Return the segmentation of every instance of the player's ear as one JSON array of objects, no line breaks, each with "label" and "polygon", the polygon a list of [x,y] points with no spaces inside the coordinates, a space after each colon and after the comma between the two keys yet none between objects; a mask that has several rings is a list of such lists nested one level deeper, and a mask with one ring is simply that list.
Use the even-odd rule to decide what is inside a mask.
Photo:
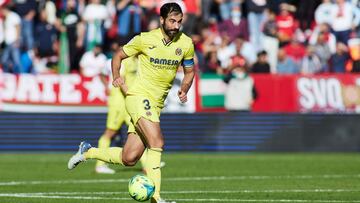
[{"label": "player's ear", "polygon": [[161,16],[160,17],[160,24],[164,24],[165,19]]}]

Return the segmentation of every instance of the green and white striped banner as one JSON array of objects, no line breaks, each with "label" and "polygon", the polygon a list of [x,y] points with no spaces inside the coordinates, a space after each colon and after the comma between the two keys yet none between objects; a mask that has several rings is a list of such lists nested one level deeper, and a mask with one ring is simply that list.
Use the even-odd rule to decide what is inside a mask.
[{"label": "green and white striped banner", "polygon": [[199,92],[201,99],[201,106],[205,108],[224,107],[224,93],[226,88],[226,84],[223,82],[223,78],[221,76],[214,74],[201,74],[201,79],[199,82]]}]

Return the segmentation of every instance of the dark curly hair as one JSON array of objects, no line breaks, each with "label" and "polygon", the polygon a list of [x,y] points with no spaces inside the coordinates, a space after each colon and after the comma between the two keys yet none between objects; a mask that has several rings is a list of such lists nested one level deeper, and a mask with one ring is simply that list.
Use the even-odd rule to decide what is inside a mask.
[{"label": "dark curly hair", "polygon": [[170,3],[165,3],[160,9],[160,16],[165,19],[167,18],[169,14],[175,12],[173,13],[183,14],[181,7],[176,3],[172,2]]}]

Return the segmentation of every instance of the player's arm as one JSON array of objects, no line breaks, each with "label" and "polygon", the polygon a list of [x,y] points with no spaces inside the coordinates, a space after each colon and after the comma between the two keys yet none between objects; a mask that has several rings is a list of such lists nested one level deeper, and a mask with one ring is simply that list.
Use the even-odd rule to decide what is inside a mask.
[{"label": "player's arm", "polygon": [[187,102],[187,93],[189,90],[192,84],[195,74],[194,68],[192,67],[185,67],[183,68],[184,72],[184,77],[181,84],[180,90],[178,92],[178,96],[181,102],[183,103]]},{"label": "player's arm", "polygon": [[194,55],[195,57],[194,50],[194,46],[191,42],[191,44],[186,52],[185,52],[183,61],[182,62],[183,69],[184,73],[184,77],[182,81],[180,89],[178,92],[178,96],[181,102],[183,103],[187,102],[187,93],[189,90],[191,86],[195,75],[194,66]]},{"label": "player's arm", "polygon": [[113,57],[111,62],[111,66],[113,77],[113,81],[112,83],[114,87],[118,87],[123,88],[121,87],[125,86],[125,82],[123,78],[124,77],[120,77],[120,73],[121,63],[122,60],[128,57],[126,53],[124,52],[123,48],[119,48],[121,49],[115,53]]},{"label": "player's arm", "polygon": [[112,83],[114,87],[120,87],[124,94],[126,94],[128,88],[127,88],[124,78],[120,76],[121,62],[122,60],[126,58],[137,54],[140,53],[142,48],[141,37],[140,35],[137,35],[128,43],[119,49],[114,55],[112,59],[112,64],[113,83]]}]

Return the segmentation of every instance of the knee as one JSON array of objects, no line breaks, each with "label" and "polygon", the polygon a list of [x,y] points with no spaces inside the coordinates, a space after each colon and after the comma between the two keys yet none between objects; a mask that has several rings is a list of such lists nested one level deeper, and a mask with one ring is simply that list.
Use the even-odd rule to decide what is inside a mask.
[{"label": "knee", "polygon": [[122,163],[126,166],[133,166],[137,163],[138,159],[138,157],[133,155],[123,155],[122,158]]}]

